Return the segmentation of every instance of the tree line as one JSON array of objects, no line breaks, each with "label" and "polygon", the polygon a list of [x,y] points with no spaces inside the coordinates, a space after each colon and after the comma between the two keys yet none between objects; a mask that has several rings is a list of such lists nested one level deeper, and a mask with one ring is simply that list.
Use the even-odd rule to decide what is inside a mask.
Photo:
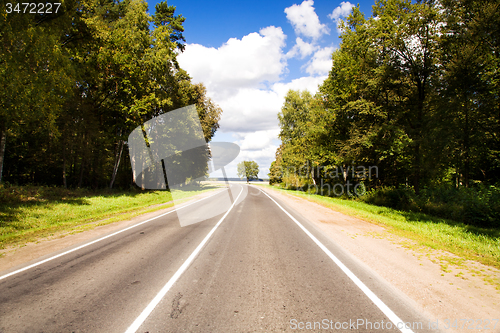
[{"label": "tree line", "polygon": [[132,173],[126,141],[131,131],[153,117],[184,106],[195,104],[207,143],[218,129],[222,111],[206,94],[206,88],[201,84],[192,84],[190,76],[178,65],[177,56],[185,47],[183,16],[175,14],[175,8],[162,1],[155,6],[153,15],[148,14],[148,4],[142,0],[65,0],[57,12],[37,14],[6,12],[6,1],[2,0],[0,18],[0,180],[14,184],[38,184],[96,188],[119,186],[125,188],[132,184]]},{"label": "tree line", "polygon": [[[340,47],[332,53],[333,65],[327,79],[320,85],[318,94],[312,95],[306,91],[289,91],[279,115],[281,143],[270,171],[271,182],[289,184],[320,184],[353,181],[369,188],[392,187],[412,188],[417,195],[425,188],[447,184],[457,187],[469,187],[475,184],[496,185],[500,179],[500,1],[468,0],[376,0],[371,17],[366,18],[357,5],[343,23]],[[368,177],[366,172],[357,172],[359,167],[377,166],[378,177]],[[335,180],[328,176],[340,168],[343,172]],[[349,167],[354,168],[356,172],[345,172]]]}]

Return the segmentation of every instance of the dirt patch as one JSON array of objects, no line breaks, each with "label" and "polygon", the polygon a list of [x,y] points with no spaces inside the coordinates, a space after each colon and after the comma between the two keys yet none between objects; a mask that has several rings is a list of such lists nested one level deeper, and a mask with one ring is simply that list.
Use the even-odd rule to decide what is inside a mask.
[{"label": "dirt patch", "polygon": [[[340,213],[316,203],[275,190],[262,188],[294,208],[315,225],[328,237],[370,267],[386,280],[416,302],[423,312],[432,320],[439,320],[439,326],[443,329],[447,319],[451,327],[456,319],[459,329],[452,328],[443,330],[445,332],[471,332],[460,319],[481,320],[484,325],[485,320],[500,319],[500,291],[496,289],[500,280],[500,270],[469,260],[464,260],[450,253],[416,245],[414,241],[391,234],[386,228]],[[489,330],[474,329],[473,332],[500,332],[500,321],[495,328],[491,324]],[[476,321],[474,327],[480,322]]]}]

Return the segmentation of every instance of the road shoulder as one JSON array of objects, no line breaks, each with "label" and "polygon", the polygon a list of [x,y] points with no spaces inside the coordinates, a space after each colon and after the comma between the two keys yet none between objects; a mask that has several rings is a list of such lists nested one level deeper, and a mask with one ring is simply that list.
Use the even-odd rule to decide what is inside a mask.
[{"label": "road shoulder", "polygon": [[[453,254],[417,246],[411,241],[388,232],[386,228],[340,213],[310,201],[266,187],[259,187],[264,191],[293,207],[311,222],[327,237],[362,261],[392,285],[415,301],[423,312],[430,318],[440,320],[440,327],[444,327],[446,318],[450,320],[450,327],[455,319],[461,327],[460,319],[472,319],[477,320],[498,319],[498,309],[500,305],[500,292],[484,280],[500,278],[499,270],[476,262],[468,261],[459,266],[452,267],[447,259],[445,265],[440,258],[449,258]],[[450,328],[444,332],[470,332],[470,329],[456,329]],[[500,329],[500,322],[495,329],[488,331],[494,332]]]},{"label": "road shoulder", "polygon": [[[144,210],[147,210],[157,206],[166,205],[167,208],[157,210],[119,221],[103,225],[99,225],[99,221],[94,222],[84,225],[86,228],[82,230],[75,230],[68,232],[58,232],[51,236],[39,238],[34,242],[30,242],[22,245],[8,247],[0,250],[0,273],[17,266],[22,265],[42,257],[70,247],[79,244],[87,242],[154,217],[175,209],[176,207],[171,205],[172,201],[158,205],[154,205]],[[188,204],[206,197],[215,193],[214,191],[208,191],[197,195],[182,201],[182,205]]]}]

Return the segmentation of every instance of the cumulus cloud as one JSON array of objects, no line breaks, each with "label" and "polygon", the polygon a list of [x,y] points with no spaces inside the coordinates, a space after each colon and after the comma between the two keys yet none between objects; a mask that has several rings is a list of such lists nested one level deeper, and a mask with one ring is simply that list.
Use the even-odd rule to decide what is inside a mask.
[{"label": "cumulus cloud", "polygon": [[218,101],[219,104],[224,111],[223,116],[220,122],[221,130],[227,132],[249,132],[272,129],[278,126],[276,115],[280,109],[282,104],[281,96],[273,90],[264,90],[253,88],[242,88],[233,94],[225,98]]},{"label": "cumulus cloud", "polygon": [[[276,150],[280,143],[278,136],[279,126],[277,115],[283,104],[284,98],[289,89],[298,90],[308,90],[313,94],[318,91],[318,86],[326,79],[326,75],[331,68],[331,53],[334,48],[319,48],[316,38],[327,31],[325,26],[320,24],[317,16],[314,12],[313,1],[305,1],[299,6],[297,5],[287,8],[287,17],[304,36],[314,38],[305,42],[303,38],[297,37],[294,45],[288,53],[284,52],[286,36],[280,27],[271,26],[245,36],[240,39],[232,38],[218,48],[204,46],[197,44],[188,44],[184,52],[178,56],[179,65],[192,76],[194,82],[203,82],[207,88],[208,94],[223,110],[223,115],[220,121],[220,128],[213,141],[233,141],[241,147],[241,152],[237,159],[225,168],[229,177],[236,177],[236,164],[243,160],[255,160],[261,167],[260,177],[266,177],[271,163],[274,159]],[[283,82],[283,77],[287,70],[287,60],[292,57],[303,58],[310,57],[306,71],[311,75],[295,79],[290,82]]]},{"label": "cumulus cloud", "polygon": [[[259,166],[259,171],[258,178],[268,178],[267,174],[269,173],[269,168],[272,162],[275,158],[275,153],[278,147],[278,144],[274,144],[266,147],[260,150],[242,150],[236,159],[230,163],[226,166],[224,168],[228,177],[237,177],[237,164],[243,161],[256,161]],[[219,170],[209,175],[212,177],[223,177],[222,172]]]},{"label": "cumulus cloud", "polygon": [[312,38],[315,40],[322,36],[324,34],[329,34],[329,29],[325,24],[321,24],[313,6],[314,2],[313,0],[306,0],[299,5],[295,4],[285,9],[286,17],[291,23],[295,30],[296,34],[300,34],[304,36]]},{"label": "cumulus cloud", "polygon": [[333,47],[325,47],[317,51],[312,58],[306,65],[306,72],[311,75],[319,74],[320,75],[325,75],[331,70],[332,66],[332,61],[331,56],[335,48]]},{"label": "cumulus cloud", "polygon": [[338,21],[340,17],[344,17],[348,16],[352,8],[355,7],[354,5],[347,1],[348,2],[341,2],[339,6],[334,9],[332,13],[327,16],[334,21]]},{"label": "cumulus cloud", "polygon": [[308,43],[304,41],[299,37],[296,38],[296,43],[292,48],[287,54],[287,57],[291,58],[297,56],[301,59],[305,58],[307,56],[311,55],[317,48],[317,46],[311,43]]},{"label": "cumulus cloud", "polygon": [[328,17],[337,23],[337,32],[341,34],[340,24],[341,18],[344,17],[348,16],[354,6],[354,5],[347,1],[345,2],[341,2],[339,6],[334,9],[332,13],[328,15]]},{"label": "cumulus cloud", "polygon": [[326,76],[306,77],[299,78],[287,83],[274,83],[269,89],[265,90],[250,88],[239,89],[235,94],[218,101],[219,104],[224,111],[220,124],[220,131],[239,133],[240,136],[249,133],[258,132],[261,136],[264,131],[272,131],[267,133],[275,133],[279,126],[277,114],[281,109],[285,96],[290,89],[297,90],[307,90],[313,94],[318,91],[318,87],[326,78]]},{"label": "cumulus cloud", "polygon": [[262,150],[272,145],[274,140],[278,137],[279,132],[279,128],[274,129],[261,131],[261,130],[250,133],[237,133],[235,134],[241,138],[237,143],[239,144],[241,150],[249,151]]},{"label": "cumulus cloud", "polygon": [[301,90],[299,91],[305,90],[309,91],[311,94],[315,94],[318,90],[318,86],[328,77],[326,76],[307,77],[303,77],[295,79],[290,82],[286,83],[275,83],[273,86],[273,91],[276,92],[281,99],[281,103],[283,103],[284,98],[289,90]]},{"label": "cumulus cloud", "polygon": [[[267,177],[268,170],[271,163],[275,158],[275,153],[280,143],[278,136],[280,130],[277,115],[283,104],[284,98],[289,90],[307,90],[313,94],[318,91],[318,87],[326,78],[326,76],[302,77],[286,83],[280,82],[275,83],[267,90],[261,90],[253,88],[241,89],[237,94],[219,102],[225,113],[221,120],[221,132],[231,132],[241,151],[237,159],[225,168],[228,175],[236,175],[237,163],[244,160],[254,160],[260,165],[260,177]],[[222,177],[221,174],[214,174],[213,177]]]},{"label": "cumulus cloud", "polygon": [[220,94],[228,94],[239,88],[258,87],[264,81],[277,82],[286,67],[286,57],[283,53],[282,49],[285,45],[286,36],[280,27],[271,26],[262,29],[257,33],[250,33],[241,39],[231,38],[219,48],[207,47],[197,44],[188,44],[184,52],[177,57],[181,66],[199,82],[203,82],[208,90]]},{"label": "cumulus cloud", "polygon": [[[255,131],[272,130],[278,128],[277,114],[281,108],[284,97],[289,89],[302,90],[306,89],[314,93],[322,78],[303,77],[287,83],[279,83],[280,76],[286,69],[286,56],[283,51],[285,36],[280,28],[269,27],[263,29],[258,33],[251,33],[240,40],[233,38],[229,40],[219,48],[210,48],[195,44],[188,44],[184,53],[179,55],[179,63],[193,78],[195,82],[203,82],[207,87],[209,95],[224,111],[220,124],[220,131],[227,132],[251,133]],[[297,37],[297,53],[311,55],[317,47],[305,42]],[[312,66],[314,74],[324,73],[318,69],[318,54],[314,54]],[[265,81],[270,82],[266,87],[261,86]]]}]

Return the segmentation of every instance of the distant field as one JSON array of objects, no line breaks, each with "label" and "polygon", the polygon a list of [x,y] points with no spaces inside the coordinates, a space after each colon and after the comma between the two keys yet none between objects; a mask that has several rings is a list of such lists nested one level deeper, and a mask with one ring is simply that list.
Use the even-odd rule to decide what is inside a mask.
[{"label": "distant field", "polygon": [[[37,240],[38,238],[52,235],[57,232],[70,231],[78,232],[120,220],[127,219],[144,213],[166,208],[173,205],[171,193],[167,191],[150,191],[132,190],[128,191],[110,190],[103,190],[93,191],[82,189],[66,189],[57,187],[19,186],[0,185],[0,248]],[[215,186],[205,185],[203,187],[182,193],[186,198],[215,189]]]},{"label": "distant field", "polygon": [[444,250],[466,259],[474,260],[500,269],[500,230],[474,227],[459,222],[418,213],[400,211],[385,207],[377,206],[354,200],[347,200],[316,195],[307,194],[303,192],[281,189],[274,186],[260,185],[275,189],[322,205],[345,214],[388,227],[388,231],[415,241],[419,245],[428,246],[435,249]]}]

